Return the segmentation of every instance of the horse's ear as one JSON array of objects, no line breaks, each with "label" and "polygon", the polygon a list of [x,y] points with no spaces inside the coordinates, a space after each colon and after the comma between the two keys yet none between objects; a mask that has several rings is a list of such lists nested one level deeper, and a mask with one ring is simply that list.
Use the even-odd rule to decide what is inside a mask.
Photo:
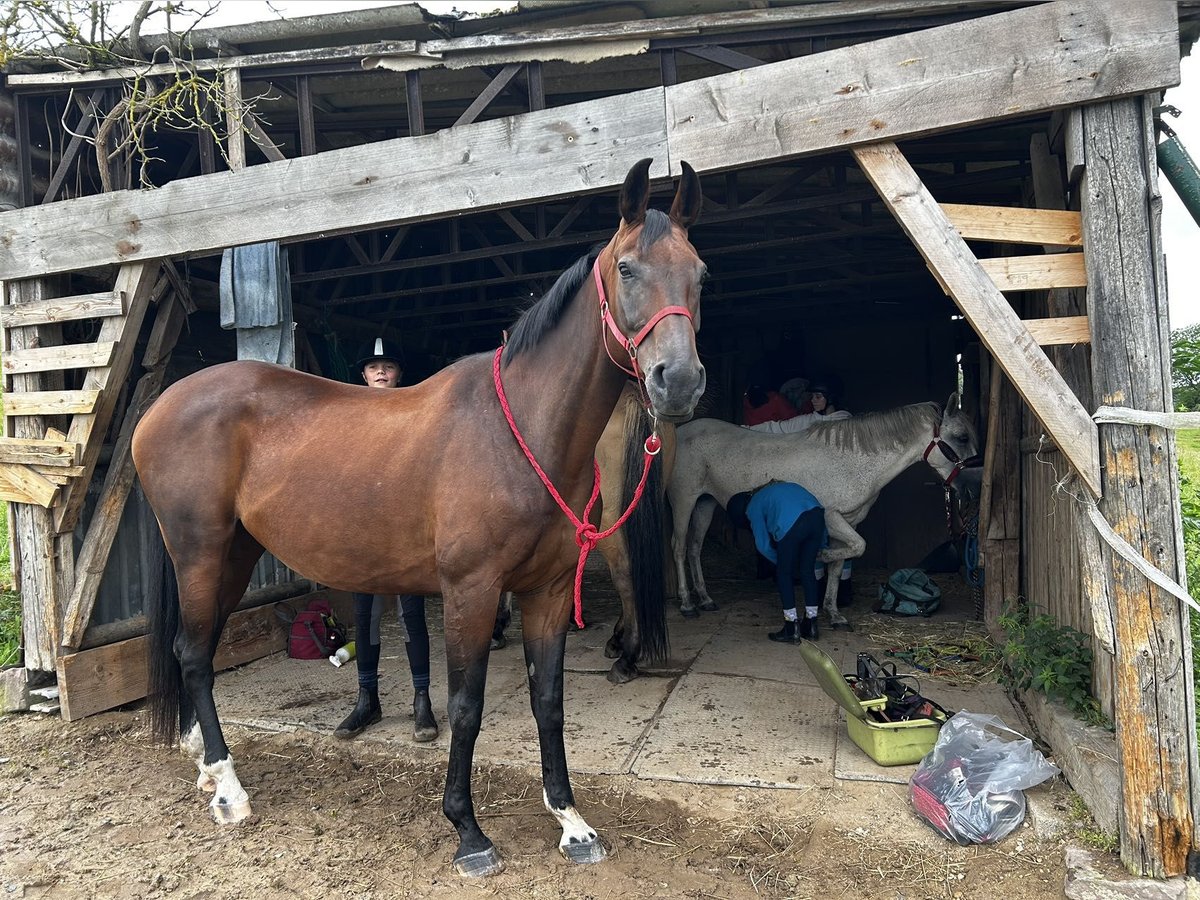
[{"label": "horse's ear", "polygon": [[670,211],[670,218],[682,227],[686,229],[691,227],[699,217],[702,204],[702,193],[699,179],[694,170],[686,161],[681,161],[682,174],[675,198]]},{"label": "horse's ear", "polygon": [[630,225],[640,224],[644,219],[649,197],[649,169],[653,161],[650,157],[635,164],[629,171],[623,184],[620,196],[620,214],[624,222]]},{"label": "horse's ear", "polygon": [[961,412],[961,399],[958,392],[954,392],[949,397],[945,407],[945,412],[946,416],[956,414]]}]

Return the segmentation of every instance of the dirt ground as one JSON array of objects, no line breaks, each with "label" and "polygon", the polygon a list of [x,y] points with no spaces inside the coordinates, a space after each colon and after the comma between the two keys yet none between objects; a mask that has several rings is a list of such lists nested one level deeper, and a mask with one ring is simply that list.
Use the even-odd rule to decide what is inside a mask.
[{"label": "dirt ground", "polygon": [[506,872],[483,882],[466,882],[450,871],[457,840],[439,808],[445,768],[441,755],[400,749],[393,754],[304,732],[271,734],[228,728],[232,752],[256,807],[250,823],[224,829],[212,823],[194,783],[195,768],[176,751],[151,745],[140,708],[131,708],[72,723],[28,713],[0,718],[0,897],[29,898],[345,898],[481,896],[602,898],[629,897],[744,898],[756,897],[955,898],[1038,900],[1063,896],[1064,848],[1060,839],[1039,841],[1027,824],[999,846],[960,848],[915,825],[901,786],[833,781],[802,791],[724,788],[594,776],[575,777],[578,807],[610,846],[610,858],[596,866],[573,867],[557,853],[558,826],[542,807],[537,773],[494,766],[477,767],[473,790],[481,823],[506,859]]}]

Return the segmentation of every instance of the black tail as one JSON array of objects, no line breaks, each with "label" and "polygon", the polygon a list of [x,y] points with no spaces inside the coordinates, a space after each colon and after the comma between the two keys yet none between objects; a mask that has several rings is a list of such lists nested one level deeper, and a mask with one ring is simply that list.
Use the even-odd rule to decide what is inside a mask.
[{"label": "black tail", "polygon": [[161,558],[151,563],[161,569],[161,576],[146,598],[145,608],[150,621],[149,701],[151,733],[155,740],[167,745],[177,742],[180,736],[180,721],[181,671],[173,647],[179,623],[179,605],[178,586],[173,563],[162,544],[158,543],[157,555]]},{"label": "black tail", "polygon": [[[636,609],[641,658],[651,661],[665,660],[670,655],[665,613],[666,605],[664,570],[664,514],[665,503],[662,459],[660,454],[653,460],[641,500],[623,528],[628,555]],[[625,429],[624,483],[622,493],[622,509],[626,509],[635,492],[644,468],[644,443],[650,432],[650,418],[638,402],[626,403]]]}]

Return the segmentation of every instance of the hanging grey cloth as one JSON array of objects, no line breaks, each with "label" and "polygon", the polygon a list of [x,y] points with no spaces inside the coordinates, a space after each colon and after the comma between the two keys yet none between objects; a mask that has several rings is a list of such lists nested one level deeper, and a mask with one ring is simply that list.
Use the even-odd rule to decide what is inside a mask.
[{"label": "hanging grey cloth", "polygon": [[259,360],[293,366],[295,361],[290,280],[286,251],[275,241],[224,250],[222,257],[220,280],[220,321],[223,329],[236,329],[238,358]]}]

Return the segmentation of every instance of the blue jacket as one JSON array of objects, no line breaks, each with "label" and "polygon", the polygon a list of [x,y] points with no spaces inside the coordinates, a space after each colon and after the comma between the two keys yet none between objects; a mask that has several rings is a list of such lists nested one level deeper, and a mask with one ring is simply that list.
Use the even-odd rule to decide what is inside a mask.
[{"label": "blue jacket", "polygon": [[782,539],[804,513],[814,509],[822,509],[821,504],[810,492],[798,484],[781,482],[766,485],[755,493],[746,508],[746,516],[750,523],[756,545],[760,552],[772,562],[778,562],[774,543]]}]

